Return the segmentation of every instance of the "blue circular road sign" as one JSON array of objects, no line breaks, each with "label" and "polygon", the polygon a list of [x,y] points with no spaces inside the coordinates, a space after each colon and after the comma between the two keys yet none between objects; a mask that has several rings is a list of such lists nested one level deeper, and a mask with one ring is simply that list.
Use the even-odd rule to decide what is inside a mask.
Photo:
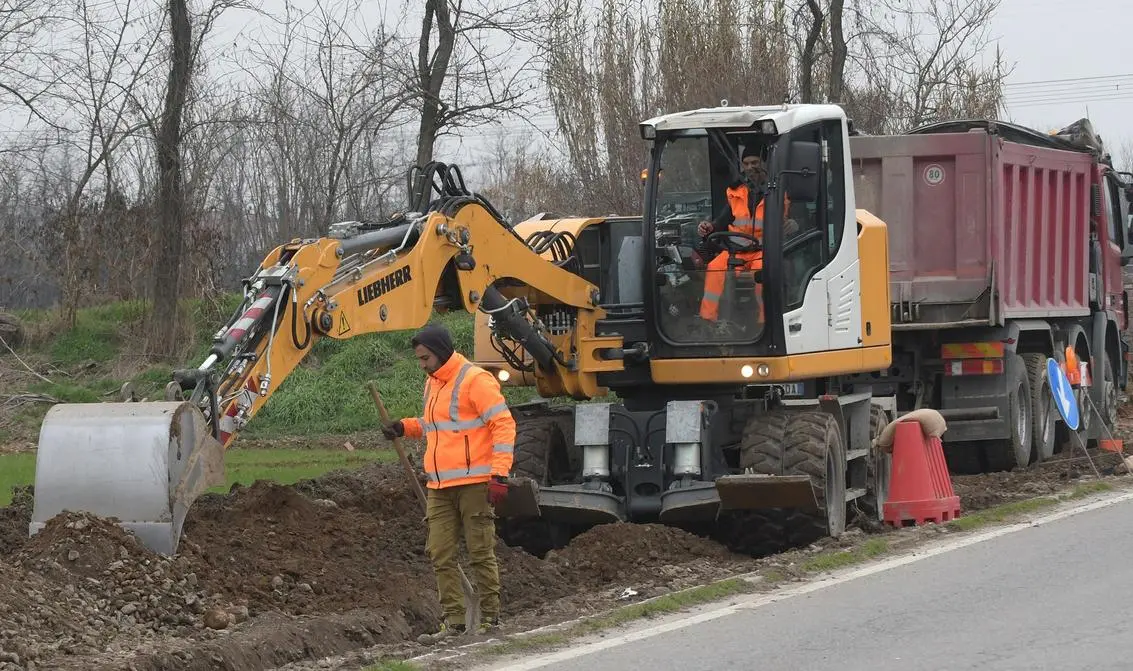
[{"label": "blue circular road sign", "polygon": [[1049,378],[1052,396],[1060,414],[1070,430],[1077,430],[1079,426],[1079,410],[1076,397],[1067,377],[1057,362],[1052,358],[1048,358],[1047,363],[1048,378]]}]

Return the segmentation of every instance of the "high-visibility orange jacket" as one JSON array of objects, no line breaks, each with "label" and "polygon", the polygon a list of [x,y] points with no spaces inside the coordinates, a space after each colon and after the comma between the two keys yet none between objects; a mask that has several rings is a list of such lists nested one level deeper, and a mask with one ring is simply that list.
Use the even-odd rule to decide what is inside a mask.
[{"label": "high-visibility orange jacket", "polygon": [[[752,235],[762,242],[763,236],[765,199],[760,199],[753,217],[750,211],[749,204],[749,192],[746,183],[726,188],[726,196],[732,220],[728,225],[728,230]],[[788,210],[792,201],[784,194],[784,213]]]},{"label": "high-visibility orange jacket", "polygon": [[403,419],[404,435],[411,438],[426,437],[427,447],[423,462],[429,480],[427,486],[434,489],[485,482],[493,475],[506,476],[511,469],[516,431],[516,425],[494,376],[471,363],[461,354],[453,353],[445,364],[427,377],[424,394],[424,409],[422,417]]}]

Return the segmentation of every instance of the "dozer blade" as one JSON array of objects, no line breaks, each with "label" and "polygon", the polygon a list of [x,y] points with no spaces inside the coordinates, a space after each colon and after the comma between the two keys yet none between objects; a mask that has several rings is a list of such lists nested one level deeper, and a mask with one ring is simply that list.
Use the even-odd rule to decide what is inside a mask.
[{"label": "dozer blade", "polygon": [[508,494],[506,498],[496,509],[496,514],[503,518],[531,518],[540,516],[540,509],[538,503],[538,494],[536,482],[528,478],[515,478],[508,481]]},{"label": "dozer blade", "polygon": [[145,547],[164,555],[175,555],[186,515],[192,503],[207,488],[224,484],[223,447],[212,435],[201,412],[189,402],[56,404],[47,414],[41,427],[36,464],[33,512],[28,534],[32,535],[42,529],[48,520],[64,511],[83,512],[117,520],[122,527],[134,533]]},{"label": "dozer blade", "polygon": [[818,502],[810,478],[806,476],[774,476],[759,474],[722,475],[715,483],[722,509],[731,510],[752,510],[772,508],[796,508],[809,511],[818,510]]}]

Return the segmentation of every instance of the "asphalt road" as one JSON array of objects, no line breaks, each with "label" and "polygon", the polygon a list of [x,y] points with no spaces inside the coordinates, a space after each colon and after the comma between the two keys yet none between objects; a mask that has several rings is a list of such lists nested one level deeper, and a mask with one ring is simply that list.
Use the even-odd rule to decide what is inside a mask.
[{"label": "asphalt road", "polygon": [[869,671],[1042,670],[1133,669],[1133,501],[1126,501],[1013,533],[792,598],[538,668],[548,671],[749,669],[761,671]]}]

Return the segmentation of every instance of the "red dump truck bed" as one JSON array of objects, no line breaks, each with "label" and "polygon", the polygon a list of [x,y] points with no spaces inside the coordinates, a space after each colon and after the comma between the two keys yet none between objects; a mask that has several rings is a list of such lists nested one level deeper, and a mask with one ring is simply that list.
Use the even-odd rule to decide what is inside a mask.
[{"label": "red dump truck bed", "polygon": [[888,226],[894,329],[902,324],[1001,324],[1005,318],[1089,315],[1088,276],[1090,189],[1094,158],[1088,153],[1005,140],[1002,135],[975,130],[889,136],[854,136],[850,138],[857,206],[878,215]]}]

